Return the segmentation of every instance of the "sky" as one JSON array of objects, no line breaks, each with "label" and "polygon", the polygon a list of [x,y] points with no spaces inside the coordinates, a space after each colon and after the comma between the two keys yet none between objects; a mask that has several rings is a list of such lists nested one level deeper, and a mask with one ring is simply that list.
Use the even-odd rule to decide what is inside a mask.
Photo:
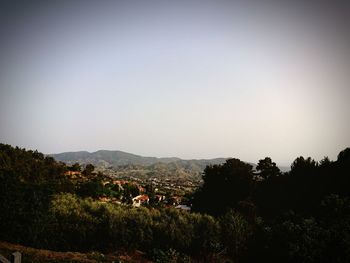
[{"label": "sky", "polygon": [[350,16],[349,6],[339,1],[330,1],[326,6],[317,1],[284,1],[178,1],[2,1],[0,7],[0,142],[48,153],[71,151],[121,150],[146,156],[194,158],[234,157],[254,163],[268,155],[280,165],[289,165],[298,156],[310,156],[320,161],[325,155],[335,160],[338,152],[350,146],[350,33],[348,27]]}]

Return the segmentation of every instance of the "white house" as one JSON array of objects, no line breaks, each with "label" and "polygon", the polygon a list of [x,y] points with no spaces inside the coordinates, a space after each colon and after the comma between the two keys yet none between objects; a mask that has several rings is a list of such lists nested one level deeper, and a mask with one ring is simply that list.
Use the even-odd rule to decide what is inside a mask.
[{"label": "white house", "polygon": [[139,195],[137,196],[132,199],[133,205],[135,207],[139,207],[143,204],[147,204],[149,203],[149,199],[148,195]]}]

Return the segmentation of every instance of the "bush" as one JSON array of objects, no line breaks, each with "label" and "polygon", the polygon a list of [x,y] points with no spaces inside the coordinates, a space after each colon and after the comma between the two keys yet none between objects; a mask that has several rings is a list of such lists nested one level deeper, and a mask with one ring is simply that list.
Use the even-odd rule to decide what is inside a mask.
[{"label": "bush", "polygon": [[225,215],[220,218],[221,234],[222,243],[228,254],[236,258],[243,254],[247,248],[247,243],[252,233],[252,229],[248,223],[241,215],[237,213],[233,210],[229,210]]}]

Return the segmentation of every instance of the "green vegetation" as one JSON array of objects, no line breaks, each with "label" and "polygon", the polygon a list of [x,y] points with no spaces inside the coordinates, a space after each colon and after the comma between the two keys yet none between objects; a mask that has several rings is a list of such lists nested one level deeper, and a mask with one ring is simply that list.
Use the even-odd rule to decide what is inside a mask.
[{"label": "green vegetation", "polygon": [[100,170],[105,173],[111,173],[119,177],[133,177],[141,179],[145,179],[154,177],[165,178],[187,179],[194,180],[200,180],[201,174],[205,167],[212,164],[219,164],[225,162],[224,158],[196,160],[184,160],[177,158],[165,158],[145,157],[120,151],[113,151],[101,150],[93,153],[85,152],[69,152],[50,155],[57,160],[70,164],[79,163],[84,165],[91,164],[95,165]]},{"label": "green vegetation", "polygon": [[132,197],[140,193],[138,188],[131,184],[124,184],[122,190],[111,183],[104,183],[106,177],[100,173],[95,174],[93,165],[88,165],[83,169],[77,164],[68,166],[40,153],[0,144],[0,240],[40,248],[62,251],[98,251],[105,253],[127,250],[131,251],[140,250],[146,253],[147,257],[154,262],[350,262],[350,148],[342,151],[334,162],[326,158],[320,162],[307,158],[299,157],[293,163],[290,172],[282,174],[269,157],[260,161],[255,172],[252,166],[237,159],[227,160],[224,164],[207,166],[203,175],[203,184],[190,199],[193,203],[193,212],[180,211],[174,208],[148,205],[144,207],[135,208],[125,203],[100,202],[99,197],[104,196],[119,198],[127,196]]}]

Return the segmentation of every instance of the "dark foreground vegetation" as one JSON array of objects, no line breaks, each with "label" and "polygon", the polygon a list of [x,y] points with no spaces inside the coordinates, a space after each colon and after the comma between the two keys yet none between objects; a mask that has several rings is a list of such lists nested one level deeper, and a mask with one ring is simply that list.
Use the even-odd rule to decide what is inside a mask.
[{"label": "dark foreground vegetation", "polygon": [[124,250],[142,250],[150,260],[157,262],[350,262],[350,147],[340,153],[336,162],[325,158],[318,163],[310,158],[299,157],[293,162],[290,172],[282,174],[270,158],[260,160],[255,172],[252,166],[237,159],[231,159],[220,165],[208,166],[203,173],[203,184],[192,197],[192,212],[180,211],[170,207],[144,207],[134,208],[130,205],[99,202],[95,197],[82,194],[80,183],[74,181],[64,175],[69,167],[37,152],[0,144],[0,240],[40,248],[62,251],[99,251],[105,253]]}]

